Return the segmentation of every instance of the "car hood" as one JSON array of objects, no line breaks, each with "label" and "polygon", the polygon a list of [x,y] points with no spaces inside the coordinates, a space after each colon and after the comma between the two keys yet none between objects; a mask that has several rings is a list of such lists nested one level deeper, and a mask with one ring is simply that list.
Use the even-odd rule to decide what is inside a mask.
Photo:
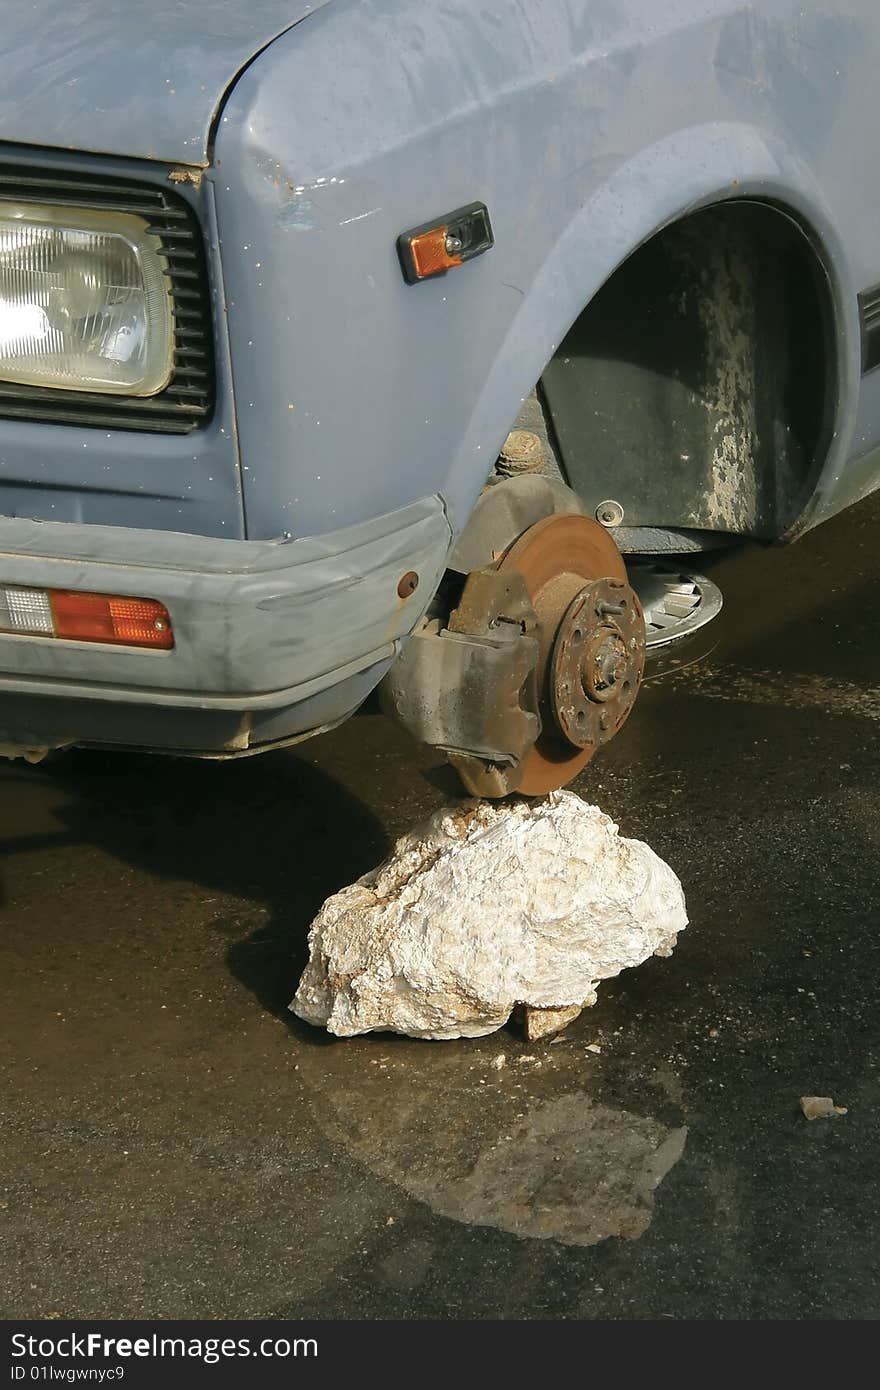
[{"label": "car hood", "polygon": [[145,0],[3,0],[0,33],[0,144],[10,142],[199,165],[208,163],[211,124],[227,90],[248,62],[273,40],[330,0]]}]

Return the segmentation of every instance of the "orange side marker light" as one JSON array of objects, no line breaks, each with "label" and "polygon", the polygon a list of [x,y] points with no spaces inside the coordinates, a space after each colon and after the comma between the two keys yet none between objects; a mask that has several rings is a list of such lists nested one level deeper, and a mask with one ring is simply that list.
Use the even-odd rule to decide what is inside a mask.
[{"label": "orange side marker light", "polygon": [[424,224],[399,235],[397,243],[398,252],[404,276],[408,283],[414,283],[446,272],[483,253],[495,244],[487,207],[482,203],[472,203],[430,223]]}]

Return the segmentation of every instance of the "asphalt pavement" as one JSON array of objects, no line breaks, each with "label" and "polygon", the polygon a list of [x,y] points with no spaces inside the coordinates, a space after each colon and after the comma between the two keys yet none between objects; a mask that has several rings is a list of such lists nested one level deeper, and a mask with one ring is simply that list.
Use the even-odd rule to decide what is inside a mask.
[{"label": "asphalt pavement", "polygon": [[[385,1035],[338,1042],[300,1023],[285,1009],[304,963],[308,922],[325,896],[378,862],[399,833],[455,793],[448,770],[369,708],[336,732],[290,750],[225,765],[80,751],[45,769],[0,762],[0,1109],[0,1317],[867,1318],[880,1314],[878,1009],[880,805],[880,504],[872,499],[788,548],[748,549],[710,561],[727,606],[700,650],[652,672],[629,724],[574,787],[668,859],[684,883],[691,922],[670,959],[657,959],[602,986],[599,1001],[556,1041],[527,1045],[511,1028],[481,1040],[429,1044]],[[847,1114],[808,1122],[798,1106],[801,1095],[831,1096]]]}]

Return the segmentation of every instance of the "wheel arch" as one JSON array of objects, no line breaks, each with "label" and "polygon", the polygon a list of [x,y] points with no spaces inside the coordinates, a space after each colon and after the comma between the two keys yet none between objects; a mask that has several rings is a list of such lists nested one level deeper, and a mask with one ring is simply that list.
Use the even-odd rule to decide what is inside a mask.
[{"label": "wheel arch", "polygon": [[826,476],[837,476],[846,457],[860,376],[860,337],[856,294],[846,253],[829,208],[809,171],[783,143],[751,126],[731,123],[687,128],[645,147],[598,186],[562,232],[526,291],[500,347],[452,461],[445,494],[457,530],[465,523],[484,477],[484,459],[499,447],[525,399],[573,325],[625,263],[663,231],[705,209],[734,202],[759,204],[787,219],[802,234],[828,290],[829,332],[836,347],[830,386],[831,412],[824,449],[811,472],[809,494],[791,530],[805,525]]}]

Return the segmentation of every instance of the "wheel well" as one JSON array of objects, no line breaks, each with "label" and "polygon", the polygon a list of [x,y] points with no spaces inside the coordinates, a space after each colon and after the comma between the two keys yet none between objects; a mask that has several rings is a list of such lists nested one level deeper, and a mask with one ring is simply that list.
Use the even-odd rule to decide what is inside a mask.
[{"label": "wheel well", "polygon": [[627,259],[582,312],[546,368],[540,385],[564,472],[591,512],[606,498],[621,503],[626,526],[682,527],[768,538],[778,536],[794,522],[808,496],[828,446],[835,360],[830,288],[815,247],[792,217],[773,205],[737,199],[700,210],[661,230]]}]

